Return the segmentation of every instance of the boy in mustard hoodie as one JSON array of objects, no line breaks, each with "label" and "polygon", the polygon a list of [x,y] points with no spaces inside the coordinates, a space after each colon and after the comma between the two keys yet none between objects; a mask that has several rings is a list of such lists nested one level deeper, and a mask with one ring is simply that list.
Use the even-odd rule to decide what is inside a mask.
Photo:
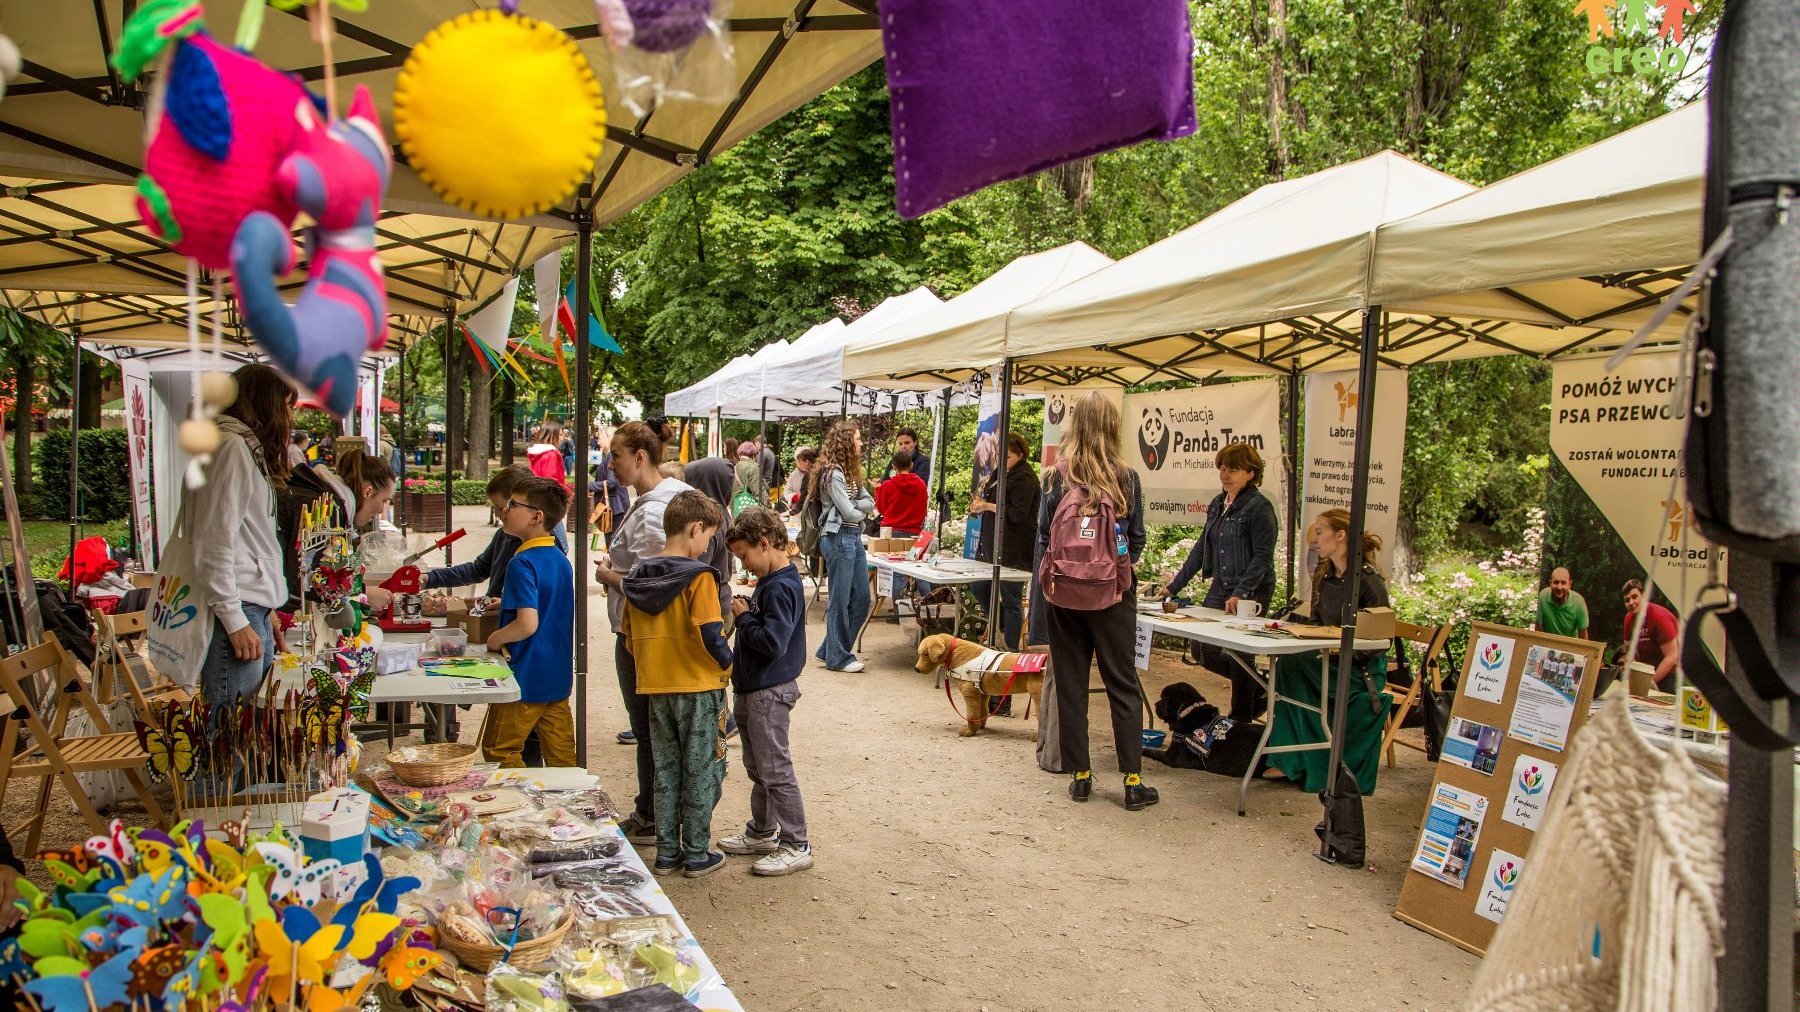
[{"label": "boy in mustard hoodie", "polygon": [[724,854],[710,849],[712,814],[719,800],[726,766],[724,740],[724,694],[733,657],[724,635],[718,585],[710,566],[701,561],[724,517],[720,506],[704,493],[690,490],[672,497],[663,515],[665,541],[662,553],[640,560],[621,581],[625,601],[623,633],[638,672],[638,692],[649,698],[651,747],[654,761],[657,855],[653,870],[660,877],[680,872],[695,879],[723,866]]}]

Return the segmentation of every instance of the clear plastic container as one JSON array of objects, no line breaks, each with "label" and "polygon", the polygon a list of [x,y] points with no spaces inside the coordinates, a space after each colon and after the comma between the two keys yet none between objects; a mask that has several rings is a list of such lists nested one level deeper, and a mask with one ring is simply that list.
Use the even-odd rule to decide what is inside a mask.
[{"label": "clear plastic container", "polygon": [[426,645],[426,653],[430,656],[442,657],[453,656],[463,656],[469,652],[469,645],[467,631],[459,627],[445,627],[433,631]]}]

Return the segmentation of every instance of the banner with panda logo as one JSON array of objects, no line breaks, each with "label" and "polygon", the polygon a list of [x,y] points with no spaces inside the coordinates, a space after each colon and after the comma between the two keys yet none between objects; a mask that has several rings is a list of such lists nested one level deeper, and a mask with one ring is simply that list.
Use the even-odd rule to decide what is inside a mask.
[{"label": "banner with panda logo", "polygon": [[[1055,466],[1064,422],[1068,412],[1079,399],[1095,391],[1094,389],[1053,390],[1045,395],[1042,447],[1040,463],[1043,468],[1047,469]],[[1121,387],[1094,388],[1113,402],[1114,406],[1122,409],[1123,391]]]},{"label": "banner with panda logo", "polygon": [[1229,442],[1244,442],[1258,450],[1266,464],[1260,489],[1274,501],[1279,515],[1286,511],[1281,444],[1280,382],[1272,379],[1229,383],[1125,396],[1121,418],[1124,459],[1142,478],[1147,523],[1202,524],[1207,507],[1220,491],[1214,456]]},{"label": "banner with panda logo", "polygon": [[[1307,532],[1314,519],[1329,509],[1350,507],[1360,380],[1356,370],[1309,374],[1305,379],[1306,393],[1301,522],[1299,528],[1301,574],[1310,573],[1319,561],[1308,543]],[[1408,399],[1408,376],[1404,370],[1382,368],[1377,375],[1365,529],[1382,539],[1378,567],[1386,578],[1393,579],[1393,554],[1396,538]]]}]

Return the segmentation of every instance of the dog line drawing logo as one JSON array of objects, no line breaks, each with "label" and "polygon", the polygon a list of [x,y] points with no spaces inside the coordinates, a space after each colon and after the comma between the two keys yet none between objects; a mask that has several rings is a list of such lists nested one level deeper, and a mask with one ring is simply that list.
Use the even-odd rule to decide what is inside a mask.
[{"label": "dog line drawing logo", "polygon": [[1518,781],[1521,789],[1526,795],[1535,796],[1543,790],[1544,778],[1538,766],[1531,766],[1522,771]]},{"label": "dog line drawing logo", "polygon": [[1514,889],[1519,876],[1519,869],[1514,862],[1506,861],[1496,868],[1493,877],[1493,885],[1502,892],[1509,893]]},{"label": "dog line drawing logo", "polygon": [[1672,502],[1668,500],[1663,500],[1659,503],[1663,506],[1669,527],[1667,540],[1672,543],[1679,542],[1683,525],[1685,521],[1685,508],[1679,500]]},{"label": "dog line drawing logo", "polygon": [[1140,451],[1146,467],[1152,471],[1159,470],[1166,461],[1171,438],[1171,433],[1164,419],[1162,409],[1158,407],[1144,408],[1138,435]]},{"label": "dog line drawing logo", "polygon": [[183,603],[190,594],[191,588],[176,577],[165,577],[158,596],[152,601],[151,618],[162,630],[170,631],[180,628],[195,618],[197,613],[195,605]]},{"label": "dog line drawing logo", "polygon": [[1343,381],[1334,382],[1339,413],[1339,424],[1344,423],[1349,413],[1354,411],[1358,405],[1359,399],[1354,382],[1347,385]]}]

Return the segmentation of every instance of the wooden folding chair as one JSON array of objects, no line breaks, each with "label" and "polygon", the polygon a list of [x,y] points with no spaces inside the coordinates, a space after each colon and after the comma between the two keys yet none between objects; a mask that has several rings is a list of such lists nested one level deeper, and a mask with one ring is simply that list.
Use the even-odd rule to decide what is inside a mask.
[{"label": "wooden folding chair", "polygon": [[153,716],[165,705],[186,706],[192,699],[187,690],[155,672],[134,639],[146,631],[146,614],[141,611],[112,614],[96,613],[99,640],[94,672],[93,694],[99,705],[108,706],[119,697],[120,685],[129,694],[139,719],[154,726]]},{"label": "wooden folding chair", "polygon": [[[53,637],[44,643],[0,661],[0,689],[10,710],[0,721],[0,792],[15,778],[34,777],[41,779],[35,812],[28,818],[29,832],[21,855],[36,855],[53,783],[58,778],[96,835],[106,832],[106,826],[74,774],[78,772],[123,771],[157,825],[166,826],[166,819],[142,774],[148,756],[133,732],[106,733],[83,737],[65,737],[65,729],[75,706],[80,705],[98,729],[109,726],[103,711],[83,684],[76,663]],[[51,688],[43,696],[56,698],[55,711],[48,725],[24,685],[46,675]],[[19,750],[22,729],[27,736],[26,748]],[[9,827],[8,836],[16,839],[16,828]]]},{"label": "wooden folding chair", "polygon": [[1395,744],[1399,744],[1424,751],[1421,746],[1410,741],[1398,740],[1397,734],[1413,708],[1419,704],[1421,685],[1428,683],[1434,692],[1442,690],[1441,657],[1453,627],[1448,623],[1438,626],[1422,626],[1396,620],[1396,639],[1416,644],[1422,648],[1420,661],[1414,669],[1411,683],[1402,694],[1395,695],[1392,685],[1387,689],[1393,704],[1381,744],[1381,752],[1385,754],[1390,768],[1396,764]]}]

